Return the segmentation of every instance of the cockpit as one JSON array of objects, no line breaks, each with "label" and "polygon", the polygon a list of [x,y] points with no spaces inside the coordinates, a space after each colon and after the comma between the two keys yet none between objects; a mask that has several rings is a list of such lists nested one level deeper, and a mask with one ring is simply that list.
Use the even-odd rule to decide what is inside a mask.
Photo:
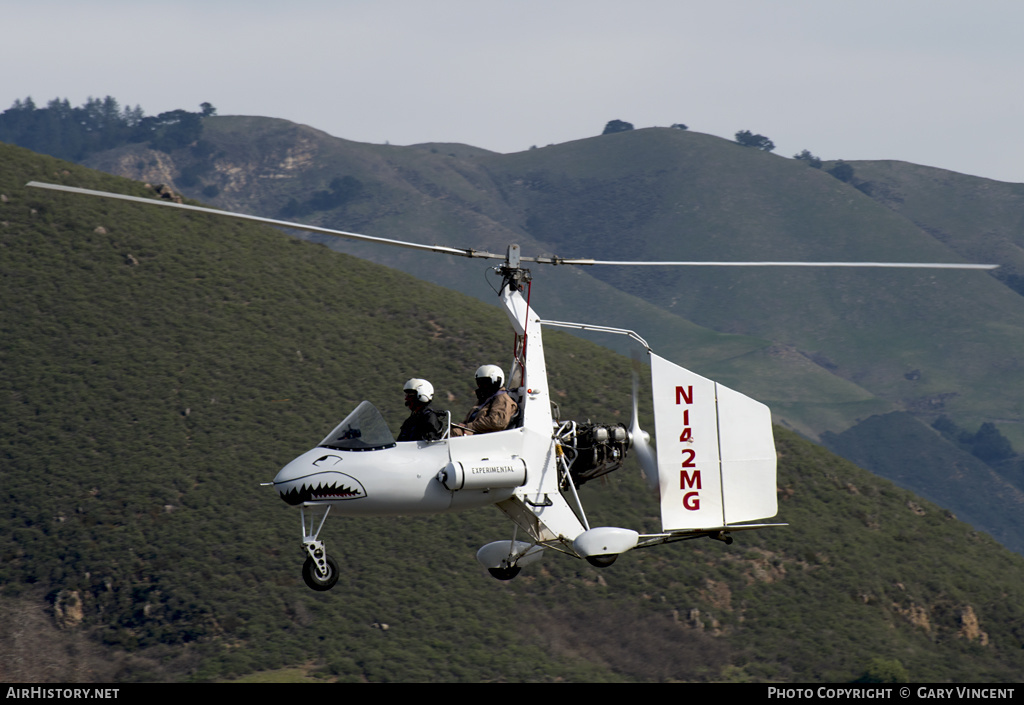
[{"label": "cockpit", "polygon": [[318,446],[340,451],[370,451],[390,448],[396,446],[396,441],[383,417],[373,404],[368,401],[362,401]]}]

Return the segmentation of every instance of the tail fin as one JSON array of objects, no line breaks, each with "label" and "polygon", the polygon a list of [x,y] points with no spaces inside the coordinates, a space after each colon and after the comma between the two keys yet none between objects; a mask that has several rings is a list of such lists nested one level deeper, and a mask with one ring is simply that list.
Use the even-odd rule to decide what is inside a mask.
[{"label": "tail fin", "polygon": [[777,512],[776,479],[776,457],[769,408],[763,404],[657,356],[651,353],[657,453],[663,531],[724,527],[740,522],[773,517]]}]

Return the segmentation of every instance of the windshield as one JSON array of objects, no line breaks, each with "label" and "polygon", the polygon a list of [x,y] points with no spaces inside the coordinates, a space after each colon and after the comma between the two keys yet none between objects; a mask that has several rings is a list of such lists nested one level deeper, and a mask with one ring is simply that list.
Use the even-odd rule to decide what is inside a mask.
[{"label": "windshield", "polygon": [[369,401],[363,401],[322,441],[317,445],[337,450],[376,450],[390,447],[396,444],[391,432],[379,411]]}]

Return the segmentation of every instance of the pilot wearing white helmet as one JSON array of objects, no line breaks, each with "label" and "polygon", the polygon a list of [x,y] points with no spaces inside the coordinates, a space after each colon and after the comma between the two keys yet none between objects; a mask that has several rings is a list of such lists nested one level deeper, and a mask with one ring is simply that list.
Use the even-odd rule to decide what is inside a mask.
[{"label": "pilot wearing white helmet", "polygon": [[429,381],[423,379],[413,378],[406,382],[404,386],[405,398],[405,406],[410,409],[411,414],[401,427],[397,440],[401,442],[406,441],[431,441],[440,439],[444,433],[444,414],[435,411],[429,407],[434,391],[433,387]]},{"label": "pilot wearing white helmet", "polygon": [[468,414],[463,424],[453,426],[451,435],[456,436],[500,431],[508,428],[519,407],[504,387],[504,376],[502,371],[497,365],[483,365],[475,372],[477,404]]}]

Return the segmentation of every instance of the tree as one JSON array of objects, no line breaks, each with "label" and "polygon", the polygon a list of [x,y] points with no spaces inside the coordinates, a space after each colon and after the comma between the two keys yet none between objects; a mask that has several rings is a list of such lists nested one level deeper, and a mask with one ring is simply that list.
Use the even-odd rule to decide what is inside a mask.
[{"label": "tree", "polygon": [[874,657],[870,661],[863,675],[854,682],[861,683],[910,683],[909,675],[906,669],[898,659],[887,659],[880,657]]},{"label": "tree", "polygon": [[809,167],[820,169],[822,165],[822,160],[805,149],[798,154],[794,155],[794,159],[807,162]]},{"label": "tree", "polygon": [[735,139],[738,144],[749,147],[754,147],[763,151],[770,152],[776,148],[774,144],[768,137],[758,134],[753,134],[748,130],[743,130],[735,133]]},{"label": "tree", "polygon": [[142,137],[136,141],[149,141],[152,148],[167,153],[174,149],[186,147],[201,138],[202,128],[201,117],[199,113],[192,113],[179,109],[162,113],[154,117],[143,118],[136,132]]},{"label": "tree", "polygon": [[612,120],[607,123],[602,134],[605,135],[620,132],[630,131],[634,129],[634,127],[631,123],[619,120]]},{"label": "tree", "polygon": [[126,127],[131,128],[135,127],[144,119],[145,115],[141,107],[137,104],[134,108],[125,107],[122,116],[123,121]]},{"label": "tree", "polygon": [[192,113],[182,110],[170,111],[155,117],[146,117],[140,106],[122,108],[115,98],[108,96],[102,99],[90,97],[82,106],[72,107],[67,99],[53,99],[41,110],[30,98],[15,101],[12,107],[0,114],[0,141],[12,143],[29,149],[72,161],[80,161],[90,154],[129,142],[150,142],[153,148],[163,151],[184,147],[197,142],[202,134],[202,117],[215,114],[216,110],[209,102],[202,105],[202,113]]},{"label": "tree", "polygon": [[972,433],[961,428],[946,416],[941,416],[933,422],[932,427],[941,433],[945,437],[984,462],[991,463],[1006,460],[1013,457],[1015,453],[1011,443],[998,429],[993,422],[983,422],[976,433]]},{"label": "tree", "polygon": [[1008,439],[990,422],[984,422],[974,437],[971,450],[972,454],[987,463],[1008,459],[1014,455],[1012,446]]},{"label": "tree", "polygon": [[932,423],[932,427],[948,438],[960,443],[960,437],[962,430],[958,425],[946,416],[942,415]]},{"label": "tree", "polygon": [[827,170],[828,173],[844,183],[849,183],[853,180],[854,174],[854,170],[852,166],[840,159],[831,169]]}]

